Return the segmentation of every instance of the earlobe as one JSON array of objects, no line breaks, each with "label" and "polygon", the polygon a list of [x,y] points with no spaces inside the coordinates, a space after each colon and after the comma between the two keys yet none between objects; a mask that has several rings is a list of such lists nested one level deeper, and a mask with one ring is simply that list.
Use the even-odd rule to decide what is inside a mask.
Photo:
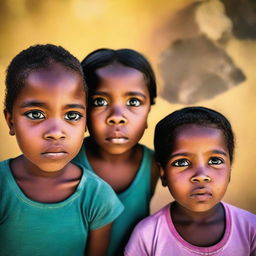
[{"label": "earlobe", "polygon": [[15,134],[15,132],[14,131],[10,129],[9,134],[9,135],[14,136]]},{"label": "earlobe", "polygon": [[[145,125],[145,129],[149,128],[148,127],[148,116],[147,117],[146,124]],[[148,112],[149,115],[149,113],[151,109],[151,105]]]},{"label": "earlobe", "polygon": [[12,137],[13,136],[15,135],[15,131],[14,127],[11,113],[9,113],[5,108],[4,113],[5,119],[9,128],[9,133]]},{"label": "earlobe", "polygon": [[165,187],[168,185],[167,182],[166,176],[163,168],[160,166],[160,175],[162,186]]}]

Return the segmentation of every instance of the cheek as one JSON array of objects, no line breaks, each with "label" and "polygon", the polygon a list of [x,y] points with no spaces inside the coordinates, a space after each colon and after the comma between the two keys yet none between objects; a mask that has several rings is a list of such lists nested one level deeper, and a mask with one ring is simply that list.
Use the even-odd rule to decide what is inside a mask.
[{"label": "cheek", "polygon": [[132,117],[131,117],[129,121],[130,122],[130,126],[135,127],[133,128],[137,127],[137,130],[141,130],[143,133],[144,131],[147,127],[147,119],[148,115],[137,115]]},{"label": "cheek", "polygon": [[183,188],[185,189],[188,183],[188,179],[185,175],[179,174],[171,174],[173,175],[169,175],[167,178],[170,190],[171,192],[172,190],[174,194],[175,192],[176,191],[183,190]]},{"label": "cheek", "polygon": [[229,175],[226,176],[218,178],[220,179],[215,179],[215,184],[219,184],[218,185],[217,187],[220,192],[222,192],[223,190],[224,194],[227,189],[229,182],[230,178],[229,180]]},{"label": "cheek", "polygon": [[84,133],[85,133],[87,128],[86,127],[86,121],[84,118],[84,120],[75,125],[70,127],[71,126],[67,126],[66,128],[66,132],[70,134],[68,135],[72,138],[75,138],[80,139],[78,138],[84,137]]},{"label": "cheek", "polygon": [[28,140],[30,141],[28,142],[29,144],[31,140],[33,142],[34,139],[37,139],[40,133],[40,131],[39,127],[36,127],[30,126],[26,123],[20,122],[18,122],[18,125],[14,126],[15,130],[16,138],[18,142],[20,142],[19,141],[24,143]]},{"label": "cheek", "polygon": [[99,126],[100,125],[104,124],[105,122],[105,117],[104,113],[100,113],[94,110],[89,110],[87,116],[87,124],[88,128],[93,127],[93,129],[97,129]]}]

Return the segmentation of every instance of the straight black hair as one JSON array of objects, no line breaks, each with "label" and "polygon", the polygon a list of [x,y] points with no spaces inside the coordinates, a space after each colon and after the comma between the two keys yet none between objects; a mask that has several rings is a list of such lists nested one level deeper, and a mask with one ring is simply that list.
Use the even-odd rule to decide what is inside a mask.
[{"label": "straight black hair", "polygon": [[156,82],[155,75],[151,66],[147,59],[143,55],[136,51],[131,49],[121,49],[115,50],[106,48],[102,48],[94,51],[87,55],[82,62],[81,62],[86,82],[88,87],[89,93],[94,91],[100,81],[96,73],[97,69],[101,68],[116,62],[123,65],[128,67],[133,68],[143,73],[149,91],[150,97],[150,102],[152,106],[155,102],[155,99],[157,95]]}]

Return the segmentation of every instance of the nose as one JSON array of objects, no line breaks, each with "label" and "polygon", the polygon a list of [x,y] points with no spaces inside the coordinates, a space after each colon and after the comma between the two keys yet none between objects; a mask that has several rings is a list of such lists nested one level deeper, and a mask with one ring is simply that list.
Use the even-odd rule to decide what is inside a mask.
[{"label": "nose", "polygon": [[56,140],[65,139],[66,137],[66,135],[63,128],[64,128],[64,124],[62,122],[55,120],[49,120],[46,124],[46,130],[44,134],[43,135],[44,139],[51,140]]},{"label": "nose", "polygon": [[127,123],[127,119],[124,115],[124,112],[121,107],[115,106],[117,107],[112,108],[112,110],[109,116],[108,116],[106,121],[108,125],[125,125]]},{"label": "nose", "polygon": [[202,167],[199,167],[196,172],[191,178],[192,179],[190,179],[192,183],[200,183],[205,182],[207,183],[212,181],[212,179],[207,173],[206,168]]}]

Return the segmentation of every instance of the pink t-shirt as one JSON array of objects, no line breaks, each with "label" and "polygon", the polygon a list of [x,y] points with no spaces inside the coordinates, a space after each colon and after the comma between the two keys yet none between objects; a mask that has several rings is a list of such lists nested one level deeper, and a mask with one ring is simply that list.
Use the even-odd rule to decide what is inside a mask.
[{"label": "pink t-shirt", "polygon": [[124,256],[190,256],[194,255],[231,256],[256,256],[256,215],[231,205],[222,202],[225,210],[226,220],[226,226],[225,233],[221,241],[214,245],[209,247],[201,247],[195,246],[187,242],[179,235],[174,226],[171,217],[169,204],[153,215],[142,220],[135,228],[125,249]]}]

